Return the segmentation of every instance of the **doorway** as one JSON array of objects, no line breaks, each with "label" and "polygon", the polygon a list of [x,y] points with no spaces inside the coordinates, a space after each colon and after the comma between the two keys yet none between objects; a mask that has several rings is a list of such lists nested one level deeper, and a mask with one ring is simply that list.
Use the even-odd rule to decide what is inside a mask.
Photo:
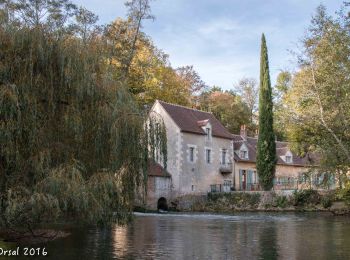
[{"label": "doorway", "polygon": [[157,209],[160,210],[167,211],[168,209],[167,201],[166,198],[162,197],[160,198],[159,199],[157,205]]},{"label": "doorway", "polygon": [[242,190],[246,191],[244,190],[246,190],[247,182],[247,177],[246,170],[243,170],[242,173]]}]

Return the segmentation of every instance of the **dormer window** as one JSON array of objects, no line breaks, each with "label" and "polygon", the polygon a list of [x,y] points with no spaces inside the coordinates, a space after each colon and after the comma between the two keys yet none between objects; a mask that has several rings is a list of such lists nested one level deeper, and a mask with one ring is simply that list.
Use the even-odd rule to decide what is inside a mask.
[{"label": "dormer window", "polygon": [[248,159],[248,151],[246,150],[240,150],[240,158],[243,159]]},{"label": "dormer window", "polygon": [[211,129],[210,128],[206,128],[205,132],[206,130],[207,140],[210,140],[211,133]]},{"label": "dormer window", "polygon": [[283,160],[284,158],[285,163],[292,163],[293,161],[293,157],[291,152],[289,151],[287,151],[287,152],[284,157],[285,158],[282,157]]},{"label": "dormer window", "polygon": [[285,157],[286,161],[285,159],[286,163],[292,163],[292,156],[288,155]]}]

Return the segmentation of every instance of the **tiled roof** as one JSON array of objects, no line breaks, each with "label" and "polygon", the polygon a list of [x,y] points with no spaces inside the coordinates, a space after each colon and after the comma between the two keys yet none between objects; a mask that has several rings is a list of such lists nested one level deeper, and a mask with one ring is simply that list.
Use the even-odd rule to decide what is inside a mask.
[{"label": "tiled roof", "polygon": [[182,132],[186,132],[203,135],[207,135],[206,134],[201,127],[205,123],[205,119],[209,121],[212,127],[212,136],[228,139],[232,139],[232,136],[226,128],[215,118],[213,114],[206,112],[181,106],[168,103],[162,101],[158,101],[163,107],[174,121],[181,130]]},{"label": "tiled roof", "polygon": [[[299,156],[294,153],[288,148],[288,142],[282,142],[276,141],[277,164],[282,165],[303,166],[314,165],[318,163],[318,159],[316,155],[309,153],[302,157]],[[246,162],[251,162],[255,163],[256,161],[257,138],[249,137],[244,138],[239,135],[232,135],[233,137],[234,149],[235,151],[239,150],[242,145],[244,144],[247,146],[249,159],[241,159],[235,152],[234,157],[235,161]],[[287,150],[291,152],[293,157],[292,159],[292,163],[287,163],[279,156],[284,156],[287,152]]]},{"label": "tiled roof", "polygon": [[165,177],[171,177],[171,176],[160,164],[153,161],[150,161],[149,163],[148,176]]}]

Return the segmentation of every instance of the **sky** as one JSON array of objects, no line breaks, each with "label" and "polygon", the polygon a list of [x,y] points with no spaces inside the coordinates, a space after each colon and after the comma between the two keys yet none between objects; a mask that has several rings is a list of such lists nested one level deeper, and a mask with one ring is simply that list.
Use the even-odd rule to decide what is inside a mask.
[{"label": "sky", "polygon": [[[152,38],[156,46],[169,55],[169,60],[174,68],[191,64],[204,81],[210,86],[218,86],[226,90],[231,89],[242,77],[252,77],[259,80],[260,48],[261,34],[264,33],[266,37],[269,56],[271,82],[275,83],[278,73],[282,70],[296,70],[296,60],[291,51],[297,51],[299,42],[309,25],[316,8],[321,3],[326,6],[329,14],[334,14],[341,6],[344,0],[203,0],[156,0],[151,3],[152,13],[157,18],[153,21],[144,21],[143,30]],[[81,5],[92,11],[99,16],[99,23],[108,23],[119,17],[126,17],[126,9],[124,5],[125,0],[73,0],[77,5]]]}]

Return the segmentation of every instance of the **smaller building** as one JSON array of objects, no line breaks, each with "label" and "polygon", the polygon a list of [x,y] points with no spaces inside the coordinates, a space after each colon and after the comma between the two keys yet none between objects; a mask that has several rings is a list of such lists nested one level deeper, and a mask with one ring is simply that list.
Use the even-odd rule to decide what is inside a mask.
[{"label": "smaller building", "polygon": [[155,162],[151,162],[149,166],[147,185],[146,207],[152,209],[161,209],[166,210],[169,202],[172,198],[172,180],[171,176],[160,164]]},{"label": "smaller building", "polygon": [[[316,155],[308,153],[303,157],[297,155],[290,150],[288,142],[284,142],[276,141],[276,147],[277,161],[274,182],[274,190],[292,190],[308,188],[319,188],[325,176],[317,174],[312,175],[312,169],[319,163]],[[235,190],[248,191],[260,190],[259,179],[256,168],[257,143],[258,139],[257,137],[251,137],[247,136],[247,132],[245,126],[241,127],[240,135],[233,135],[234,157],[234,182]],[[310,176],[307,180],[306,176]],[[334,186],[333,182],[330,186]]]}]

